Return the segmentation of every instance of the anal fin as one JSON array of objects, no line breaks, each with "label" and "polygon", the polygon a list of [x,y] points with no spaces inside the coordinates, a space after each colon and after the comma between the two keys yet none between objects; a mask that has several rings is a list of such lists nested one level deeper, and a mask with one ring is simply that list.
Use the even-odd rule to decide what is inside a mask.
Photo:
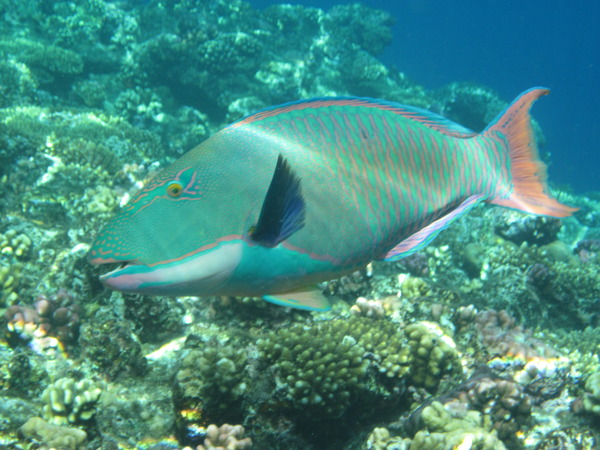
[{"label": "anal fin", "polygon": [[398,244],[381,258],[386,261],[396,261],[409,255],[416,252],[430,243],[436,237],[439,232],[449,226],[449,224],[460,217],[465,214],[484,199],[484,195],[474,195],[467,198],[459,205],[448,213],[428,225],[402,241]]},{"label": "anal fin", "polygon": [[283,293],[267,295],[262,296],[264,300],[277,305],[312,311],[328,311],[331,307],[328,301],[321,291],[315,286],[308,286],[296,290]]}]

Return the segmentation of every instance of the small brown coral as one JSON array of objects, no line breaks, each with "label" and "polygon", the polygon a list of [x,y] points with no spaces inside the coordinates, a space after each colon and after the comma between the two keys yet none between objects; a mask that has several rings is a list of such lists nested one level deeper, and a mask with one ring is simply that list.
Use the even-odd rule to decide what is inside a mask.
[{"label": "small brown coral", "polygon": [[85,448],[85,442],[87,438],[86,432],[75,428],[54,425],[50,424],[38,417],[33,417],[26,422],[19,430],[22,436],[28,440],[35,443],[39,446],[30,448],[55,448],[69,450],[77,450]]},{"label": "small brown coral", "polygon": [[251,438],[242,438],[245,430],[242,425],[233,425],[225,424],[219,427],[211,423],[207,428],[204,444],[197,447],[197,450],[243,450],[251,447],[252,443]]}]

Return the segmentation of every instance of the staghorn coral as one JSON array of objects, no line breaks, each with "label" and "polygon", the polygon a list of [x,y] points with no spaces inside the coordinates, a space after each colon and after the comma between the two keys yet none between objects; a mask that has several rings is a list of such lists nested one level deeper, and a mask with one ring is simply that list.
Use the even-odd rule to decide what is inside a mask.
[{"label": "staghorn coral", "polygon": [[206,437],[203,445],[199,445],[195,450],[241,450],[253,447],[252,446],[252,442],[250,438],[243,438],[244,432],[244,427],[240,425],[232,425],[226,424],[219,426],[212,424],[206,428]]},{"label": "staghorn coral", "polygon": [[36,448],[42,449],[81,450],[87,448],[85,444],[87,437],[86,432],[75,428],[53,425],[38,417],[33,417],[20,427],[19,433]]},{"label": "staghorn coral", "polygon": [[70,423],[77,423],[89,421],[95,415],[95,406],[99,399],[102,392],[100,385],[90,380],[86,379],[78,381],[72,378],[61,378],[53,383],[45,389],[40,399],[45,403],[43,407],[43,415],[45,419],[56,425],[64,425]]}]

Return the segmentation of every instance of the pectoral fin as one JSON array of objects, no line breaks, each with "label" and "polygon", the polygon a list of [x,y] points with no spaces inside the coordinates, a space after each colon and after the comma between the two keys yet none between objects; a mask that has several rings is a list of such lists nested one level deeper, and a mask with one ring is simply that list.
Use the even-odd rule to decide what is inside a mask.
[{"label": "pectoral fin", "polygon": [[281,306],[285,306],[303,310],[316,311],[328,311],[331,307],[327,299],[316,286],[307,286],[307,287],[292,291],[278,294],[266,295],[262,296],[264,300]]}]

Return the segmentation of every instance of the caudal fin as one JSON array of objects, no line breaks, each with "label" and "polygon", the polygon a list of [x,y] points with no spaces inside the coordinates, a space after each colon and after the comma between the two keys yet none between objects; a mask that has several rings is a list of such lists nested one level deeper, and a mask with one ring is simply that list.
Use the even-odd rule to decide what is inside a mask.
[{"label": "caudal fin", "polygon": [[549,89],[539,88],[533,88],[523,93],[515,100],[484,130],[482,134],[493,139],[498,132],[508,140],[510,166],[509,173],[511,178],[509,182],[510,186],[508,195],[504,195],[491,199],[490,202],[496,204],[536,214],[558,217],[565,217],[571,215],[578,208],[573,208],[560,203],[549,195],[546,181],[547,175],[546,166],[539,158],[529,112],[532,105],[538,98],[549,93]]}]

